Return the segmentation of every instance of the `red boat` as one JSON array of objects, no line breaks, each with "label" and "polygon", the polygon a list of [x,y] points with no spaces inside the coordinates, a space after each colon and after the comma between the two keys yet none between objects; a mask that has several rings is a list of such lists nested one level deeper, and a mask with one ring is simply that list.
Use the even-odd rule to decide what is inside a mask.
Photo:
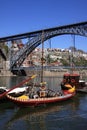
[{"label": "red boat", "polygon": [[75,86],[77,92],[82,92],[87,93],[87,82],[85,82],[85,81],[80,79],[80,75],[75,73],[68,73],[64,74],[62,83],[61,84],[62,89],[64,89],[64,87],[66,84],[70,84],[71,86]]},{"label": "red boat", "polygon": [[10,100],[18,105],[25,106],[35,106],[43,104],[47,104],[52,103],[63,101],[71,98],[75,95],[75,87],[70,87],[66,90],[63,90],[55,92],[52,90],[47,89],[44,87],[40,87],[42,88],[38,91],[35,91],[35,89],[32,93],[31,89],[28,94],[24,94],[24,95],[18,97],[14,97],[9,95],[7,95],[7,98],[10,99]]}]

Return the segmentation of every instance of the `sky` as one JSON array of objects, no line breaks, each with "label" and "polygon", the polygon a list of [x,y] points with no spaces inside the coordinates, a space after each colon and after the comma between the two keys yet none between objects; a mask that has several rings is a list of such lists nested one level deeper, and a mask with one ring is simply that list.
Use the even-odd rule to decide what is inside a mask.
[{"label": "sky", "polygon": [[[0,0],[0,38],[2,37],[9,36],[22,33],[30,32],[43,29],[66,25],[76,23],[87,21],[87,0]],[[71,46],[73,46],[73,39],[71,35],[62,35],[51,39],[51,47],[54,48],[68,48]],[[81,49],[87,52],[87,37],[75,36],[75,46],[77,49]],[[49,47],[49,41],[46,41],[46,45],[45,46]]]}]

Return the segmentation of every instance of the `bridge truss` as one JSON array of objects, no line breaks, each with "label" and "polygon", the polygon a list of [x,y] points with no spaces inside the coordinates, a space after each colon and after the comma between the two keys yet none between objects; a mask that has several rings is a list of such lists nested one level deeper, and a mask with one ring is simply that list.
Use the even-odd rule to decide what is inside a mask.
[{"label": "bridge truss", "polygon": [[83,22],[79,23],[73,24],[62,26],[51,28],[40,30],[32,32],[21,34],[11,36],[0,38],[0,42],[3,42],[15,40],[28,38],[29,40],[24,46],[24,47],[17,52],[16,55],[12,55],[10,63],[10,69],[13,70],[13,69],[21,66],[23,62],[26,58],[35,48],[41,44],[42,40],[42,34],[44,31],[44,36],[43,41],[47,41],[46,40],[56,36],[68,34],[72,34],[76,35],[85,36],[87,37],[87,22]]}]

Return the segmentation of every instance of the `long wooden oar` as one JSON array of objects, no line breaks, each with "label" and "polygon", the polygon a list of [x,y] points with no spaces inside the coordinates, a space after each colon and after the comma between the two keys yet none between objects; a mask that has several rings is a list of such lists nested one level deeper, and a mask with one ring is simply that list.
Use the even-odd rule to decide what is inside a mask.
[{"label": "long wooden oar", "polygon": [[30,77],[29,78],[24,80],[17,85],[16,85],[7,91],[2,94],[0,94],[0,99],[4,97],[5,96],[7,95],[5,94],[9,94],[8,93],[16,88],[21,86],[27,82],[28,82],[37,76],[35,75],[34,75]]}]

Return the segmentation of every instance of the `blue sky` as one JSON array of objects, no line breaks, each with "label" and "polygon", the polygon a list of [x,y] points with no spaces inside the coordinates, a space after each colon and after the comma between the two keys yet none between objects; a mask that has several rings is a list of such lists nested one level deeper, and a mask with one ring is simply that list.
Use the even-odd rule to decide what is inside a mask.
[{"label": "blue sky", "polygon": [[[0,37],[4,37],[7,36],[12,35],[29,32],[41,29],[64,25],[76,23],[80,22],[87,21],[87,0],[0,0]],[[51,44],[52,48],[68,48],[68,47],[73,45],[73,41],[71,36],[69,35],[63,36],[63,35],[51,39]],[[75,44],[77,49],[82,49],[85,51],[87,51],[87,39],[86,37],[76,36]],[[45,42],[48,43],[48,42],[49,41]],[[48,46],[50,45],[45,45]]]}]

